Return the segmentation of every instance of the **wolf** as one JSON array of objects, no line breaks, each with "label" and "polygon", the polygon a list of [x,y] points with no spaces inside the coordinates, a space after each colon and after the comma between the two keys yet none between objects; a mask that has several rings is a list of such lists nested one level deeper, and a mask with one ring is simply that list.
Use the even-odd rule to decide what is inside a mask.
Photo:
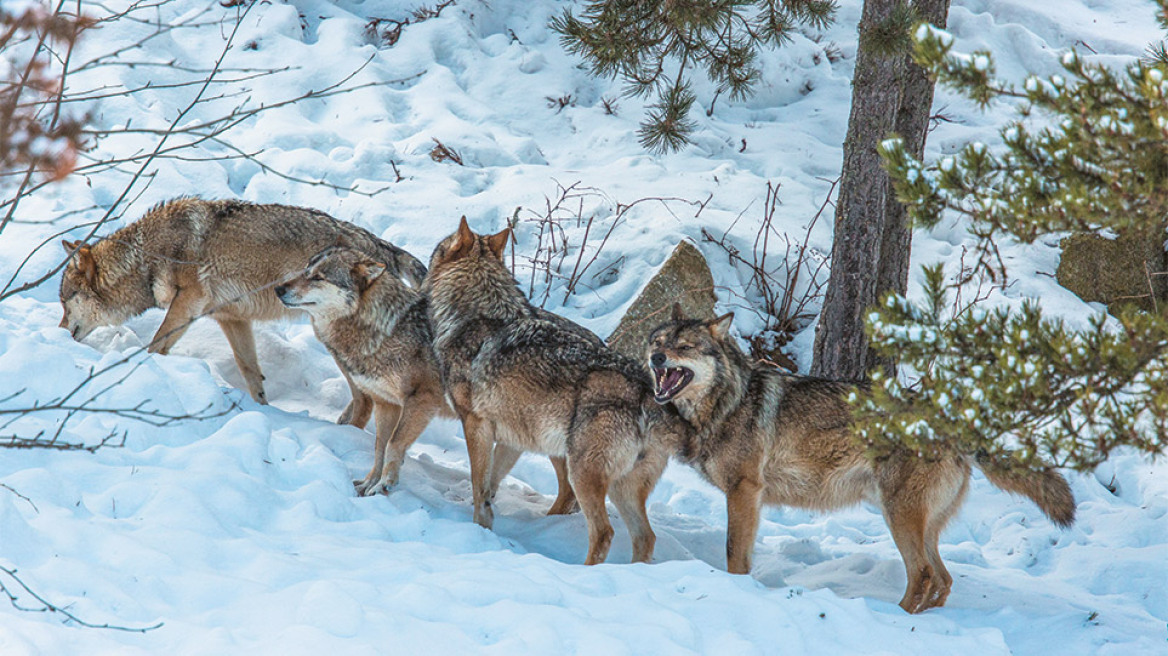
[{"label": "wolf", "polygon": [[[434,349],[450,403],[463,425],[470,462],[474,521],[489,529],[493,522],[493,480],[521,450],[566,457],[569,480],[588,524],[589,542],[586,565],[605,561],[613,534],[604,502],[610,494],[631,534],[634,561],[649,561],[655,542],[644,504],[666,465],[676,439],[669,414],[655,404],[648,372],[639,363],[608,348],[563,318],[553,319],[528,303],[502,259],[510,234],[509,228],[490,236],[474,234],[464,216],[456,232],[437,244],[422,291],[429,295],[429,318],[434,335]],[[507,449],[491,449],[496,442]]]},{"label": "wolf", "polygon": [[360,496],[372,496],[395,485],[406,451],[435,416],[454,416],[445,401],[437,364],[431,347],[432,337],[428,322],[426,297],[394,275],[386,273],[386,265],[348,247],[330,247],[315,255],[302,273],[274,287],[275,294],[286,307],[308,311],[315,333],[359,389],[372,400],[376,428],[375,465],[364,479],[354,483]]},{"label": "wolf", "polygon": [[[166,355],[196,318],[208,313],[222,327],[252,399],[264,405],[267,401],[255,350],[251,322],[288,317],[295,313],[278,301],[271,287],[302,269],[307,259],[329,246],[341,245],[356,249],[385,264],[388,271],[417,288],[425,277],[425,267],[416,257],[360,228],[313,209],[272,204],[181,197],[156,205],[137,221],[90,245],[77,241],[62,241],[70,258],[62,276],[59,294],[64,312],[60,324],[79,342],[98,326],[119,324],[156,306],[168,310],[147,350]],[[371,413],[371,404],[349,380],[354,398],[337,422],[364,425]]]},{"label": "wolf", "polygon": [[[329,247],[309,260],[305,270],[274,288],[275,294],[286,307],[307,311],[316,335],[356,385],[372,402],[375,417],[376,437],[374,465],[364,479],[353,481],[359,496],[373,496],[395,485],[407,450],[434,417],[453,417],[453,411],[447,405],[433,349],[425,296],[396,276],[386,274],[386,266],[361,252],[346,247]],[[560,495],[548,514],[569,513],[574,502],[562,457],[553,461],[560,479]],[[502,470],[494,480],[496,486],[507,473]]]},{"label": "wolf", "polygon": [[[761,504],[782,505],[825,511],[869,501],[880,506],[905,565],[908,581],[900,606],[912,614],[945,604],[953,581],[938,553],[939,534],[959,508],[968,489],[972,458],[957,455],[930,461],[905,452],[875,460],[868,458],[852,430],[847,395],[864,390],[855,384],[789,375],[767,365],[752,363],[728,334],[733,312],[709,321],[687,319],[675,305],[672,318],[650,333],[647,356],[657,403],[673,405],[690,426],[678,455],[726,494],[728,511],[727,564],[730,573],[749,574]],[[1035,473],[1005,470],[977,462],[990,482],[999,488],[1030,498],[1055,524],[1065,528],[1074,522],[1075,504],[1068,482],[1053,469]]]}]

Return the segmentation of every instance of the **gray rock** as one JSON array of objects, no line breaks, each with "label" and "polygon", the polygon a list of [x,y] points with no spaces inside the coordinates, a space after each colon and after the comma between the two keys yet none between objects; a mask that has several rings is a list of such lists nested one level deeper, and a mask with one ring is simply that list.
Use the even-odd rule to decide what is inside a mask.
[{"label": "gray rock", "polygon": [[607,342],[614,349],[638,360],[645,356],[648,335],[651,330],[670,319],[671,309],[674,303],[680,303],[686,316],[693,318],[710,319],[715,317],[714,308],[717,299],[714,293],[714,282],[709,267],[701,253],[691,242],[682,240],[671,255],[645,286],[639,296],[632,304]]}]

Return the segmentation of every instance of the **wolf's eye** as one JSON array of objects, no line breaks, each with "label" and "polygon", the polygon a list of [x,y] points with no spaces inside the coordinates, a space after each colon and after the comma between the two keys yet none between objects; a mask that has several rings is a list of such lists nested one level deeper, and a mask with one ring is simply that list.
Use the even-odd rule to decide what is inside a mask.
[{"label": "wolf's eye", "polygon": [[311,276],[310,275],[309,280],[314,281],[324,281],[325,279],[324,275],[319,274],[315,274]]},{"label": "wolf's eye", "polygon": [[688,344],[680,344],[677,348],[678,351],[684,352],[692,350],[693,346]]}]

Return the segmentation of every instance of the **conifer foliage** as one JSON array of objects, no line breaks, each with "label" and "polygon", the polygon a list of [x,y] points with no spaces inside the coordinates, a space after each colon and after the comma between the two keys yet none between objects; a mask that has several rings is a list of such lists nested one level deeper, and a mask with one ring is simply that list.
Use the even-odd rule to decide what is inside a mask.
[{"label": "conifer foliage", "polygon": [[788,40],[792,31],[802,24],[821,29],[831,21],[836,7],[834,0],[597,0],[588,2],[578,18],[569,11],[552,20],[552,27],[561,34],[566,49],[585,58],[595,75],[622,78],[628,83],[626,94],[645,97],[656,93],[656,98],[639,130],[641,145],[654,152],[674,152],[688,143],[696,124],[687,116],[697,99],[688,78],[693,69],[702,69],[718,90],[736,100],[749,95],[760,74],[756,64],[758,48],[768,45],[779,46]]},{"label": "conifer foliage", "polygon": [[[1029,301],[1016,310],[953,312],[947,297],[952,288],[939,265],[925,268],[925,301],[919,303],[891,294],[867,316],[868,334],[876,351],[899,358],[918,378],[911,384],[875,372],[871,394],[853,398],[861,435],[875,456],[905,447],[929,456],[952,450],[980,455],[1005,467],[1042,468],[1050,464],[1086,470],[1098,465],[1116,446],[1129,445],[1148,453],[1163,454],[1168,446],[1168,323],[1162,306],[1149,314],[1130,309],[1092,318],[1086,329],[1072,329],[1059,320],[1045,317],[1037,304]],[[1168,69],[1163,60],[1135,62],[1122,71],[1087,63],[1073,50],[1062,57],[1063,73],[1046,77],[1030,76],[1019,87],[996,80],[991,52],[953,53],[951,35],[924,24],[915,33],[915,58],[943,83],[984,105],[1003,98],[1022,99],[1021,116],[1003,128],[999,145],[973,144],[928,166],[909,155],[899,139],[889,139],[880,146],[897,193],[917,225],[931,227],[947,216],[962,215],[979,241],[981,273],[1000,279],[1007,274],[994,239],[1010,238],[1029,243],[1044,236],[1069,230],[1098,232],[1132,230],[1164,232],[1168,206]],[[1162,25],[1168,12],[1168,0],[1158,0]]]}]

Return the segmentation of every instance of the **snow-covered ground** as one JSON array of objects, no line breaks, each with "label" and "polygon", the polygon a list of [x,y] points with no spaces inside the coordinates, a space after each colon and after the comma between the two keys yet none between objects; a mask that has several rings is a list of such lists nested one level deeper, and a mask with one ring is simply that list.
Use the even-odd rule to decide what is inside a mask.
[{"label": "snow-covered ground", "polygon": [[[89,623],[158,628],[142,633],[79,627],[54,614],[23,612],[0,603],[0,654],[444,653],[1168,654],[1168,464],[1120,454],[1091,475],[1068,474],[1080,509],[1076,526],[1060,532],[1030,504],[997,491],[976,473],[967,504],[942,537],[941,551],[956,579],[947,607],[909,617],[896,605],[904,587],[903,565],[878,510],[867,506],[824,515],[774,507],[762,515],[752,577],[725,574],[723,496],[686,466],[671,465],[649,501],[658,543],[653,565],[629,565],[630,545],[614,509],[617,538],[607,565],[584,568],[584,517],[545,517],[556,483],[546,458],[526,456],[502,486],[493,533],[470,522],[468,465],[457,422],[436,421],[410,452],[398,485],[387,497],[355,498],[352,484],[371,464],[372,434],[330,423],[348,401],[345,383],[306,322],[267,324],[256,331],[271,407],[247,400],[225,340],[213,322],[202,321],[165,357],[149,357],[100,400],[105,407],[132,407],[145,400],[161,412],[226,414],[161,428],[92,414],[70,422],[63,437],[90,443],[125,430],[125,447],[86,452],[4,451],[0,469],[0,562],[46,598]],[[822,34],[808,32],[765,58],[764,84],[749,101],[719,100],[711,117],[697,110],[696,144],[675,155],[651,157],[635,144],[642,103],[620,96],[620,83],[590,78],[545,26],[549,17],[576,3],[547,0],[460,0],[436,18],[407,26],[392,46],[365,31],[371,18],[405,19],[419,4],[413,0],[257,2],[248,11],[224,66],[292,70],[212,90],[233,97],[199,106],[182,120],[188,125],[219,116],[245,98],[270,104],[334,83],[369,62],[349,83],[371,87],[262,113],[223,137],[283,174],[378,193],[370,196],[290,181],[243,160],[156,161],[152,182],[112,226],[129,223],[154,203],[182,193],[314,206],[371,229],[424,259],[464,213],[479,232],[500,230],[518,209],[519,277],[528,284],[523,258],[536,250],[539,216],[562,184],[594,189],[567,207],[607,230],[619,204],[654,197],[625,213],[573,297],[555,279],[546,305],[606,335],[679,238],[692,238],[711,262],[724,308],[737,310],[742,332],[761,326],[741,299],[746,278],[716,245],[700,240],[703,227],[748,252],[760,223],[766,182],[780,185],[776,226],[799,239],[837,177],[847,116],[860,0],[842,0],[837,23]],[[1132,60],[1157,33],[1150,4],[1141,0],[955,0],[949,23],[961,49],[992,48],[1003,76],[1058,72],[1057,54],[1067,47],[1116,65]],[[55,281],[0,303],[0,395],[1,409],[66,395],[88,371],[135,353],[162,320],[158,310],[75,343],[60,328]],[[110,171],[89,185],[74,178],[26,200],[0,240],[0,276],[7,281],[33,247],[73,223],[95,218],[121,194],[130,174]],[[231,24],[176,29],[120,56],[139,65],[97,67],[73,80],[79,88],[175,83],[213,65]],[[1094,310],[1054,283],[1054,241],[1005,251],[1016,282],[986,305],[1038,296],[1048,311],[1077,321]],[[90,117],[96,127],[165,128],[196,93],[188,86],[105,98]],[[942,90],[934,107],[948,117],[929,138],[932,155],[953,151],[971,139],[990,142],[1010,107],[983,112]],[[143,21],[121,20],[83,40],[76,62],[129,45],[157,29]],[[914,263],[958,262],[965,231],[956,224],[914,237]],[[134,15],[161,23],[235,16],[237,9],[179,0]],[[154,148],[156,135],[139,134],[106,140],[93,155],[108,156]],[[53,428],[58,416],[44,412],[6,427],[26,435]],[[50,268],[61,255],[55,239],[30,259],[25,276]],[[831,221],[818,221],[809,242],[820,253],[830,252]],[[566,219],[569,274],[585,229]],[[431,159],[434,138],[461,153],[463,166]],[[811,328],[792,343],[800,365],[810,362]],[[2,572],[0,580],[26,607],[39,605]],[[127,3],[81,3],[99,16]],[[203,158],[229,152],[210,142],[194,153]],[[593,228],[584,263],[600,243]],[[616,115],[606,114],[602,99],[617,100]]]}]

